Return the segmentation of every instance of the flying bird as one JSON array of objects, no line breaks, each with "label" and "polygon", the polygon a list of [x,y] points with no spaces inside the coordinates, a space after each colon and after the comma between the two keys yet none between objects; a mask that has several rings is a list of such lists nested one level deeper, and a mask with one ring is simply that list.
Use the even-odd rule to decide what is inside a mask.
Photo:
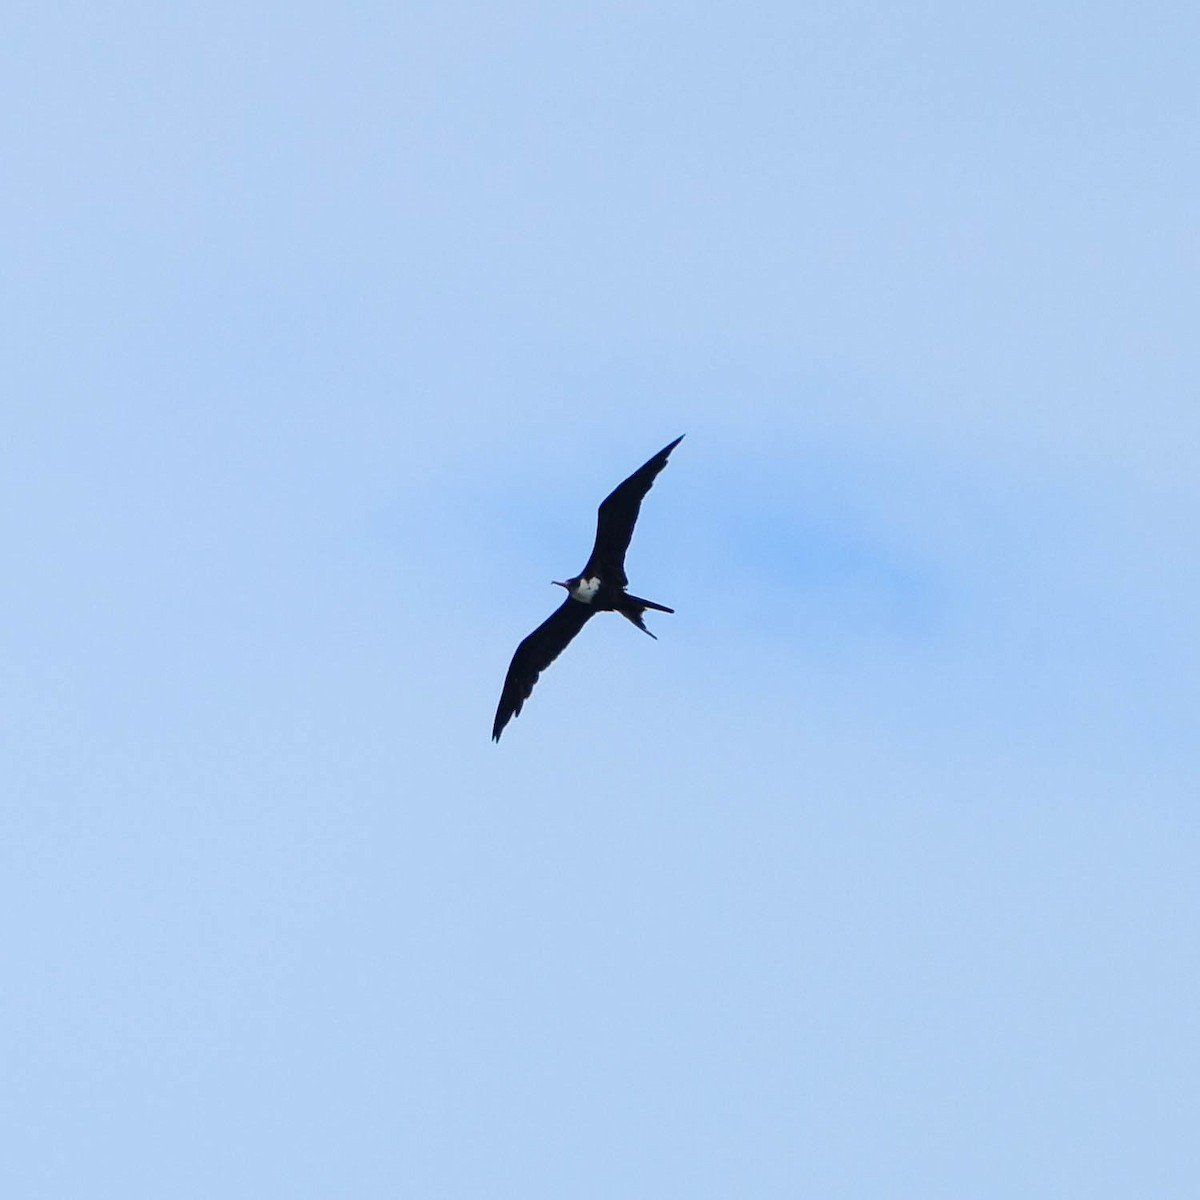
[{"label": "flying bird", "polygon": [[595,542],[588,562],[579,574],[564,581],[551,581],[569,593],[560,608],[519,644],[507,672],[493,726],[493,740],[497,742],[509,720],[520,713],[542,671],[554,661],[596,612],[615,610],[651,637],[656,637],[646,628],[641,614],[647,609],[673,614],[672,608],[628,594],[624,560],[643,499],[667,461],[671,452],[682,439],[681,435],[652,457],[612,491],[599,506]]}]

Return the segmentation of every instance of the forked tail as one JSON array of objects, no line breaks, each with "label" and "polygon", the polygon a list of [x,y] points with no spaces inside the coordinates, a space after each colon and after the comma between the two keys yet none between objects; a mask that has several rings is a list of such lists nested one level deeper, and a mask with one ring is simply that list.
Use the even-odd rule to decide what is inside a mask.
[{"label": "forked tail", "polygon": [[631,595],[627,594],[622,598],[623,602],[618,611],[639,628],[643,632],[657,640],[655,635],[644,625],[642,614],[647,609],[674,614],[674,610],[666,606]]}]

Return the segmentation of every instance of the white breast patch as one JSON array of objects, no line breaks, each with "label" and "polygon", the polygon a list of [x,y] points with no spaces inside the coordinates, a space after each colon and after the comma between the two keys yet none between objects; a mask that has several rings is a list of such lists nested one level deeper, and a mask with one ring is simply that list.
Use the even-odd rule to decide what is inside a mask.
[{"label": "white breast patch", "polygon": [[571,594],[576,600],[586,603],[592,603],[601,585],[601,579],[594,577],[587,579],[581,579]]}]

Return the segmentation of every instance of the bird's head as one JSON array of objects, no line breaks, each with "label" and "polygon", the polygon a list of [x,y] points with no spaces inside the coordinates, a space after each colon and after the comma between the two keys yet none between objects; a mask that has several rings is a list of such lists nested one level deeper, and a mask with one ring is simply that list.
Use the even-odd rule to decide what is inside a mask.
[{"label": "bird's head", "polygon": [[563,581],[551,581],[557,585],[564,588],[572,598],[583,603],[589,604],[593,603],[602,585],[599,577],[590,578],[583,576],[579,576]]}]

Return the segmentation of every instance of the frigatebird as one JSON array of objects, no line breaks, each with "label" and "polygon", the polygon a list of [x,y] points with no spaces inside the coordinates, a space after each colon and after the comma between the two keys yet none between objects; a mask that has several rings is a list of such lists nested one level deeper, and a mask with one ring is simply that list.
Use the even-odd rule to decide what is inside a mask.
[{"label": "frigatebird", "polygon": [[586,565],[578,575],[564,581],[551,581],[568,592],[567,598],[553,614],[519,644],[508,670],[494,720],[492,739],[497,742],[509,720],[520,713],[542,671],[554,661],[596,612],[615,610],[651,637],[656,637],[646,628],[641,614],[647,609],[673,614],[672,608],[628,594],[624,561],[642,501],[673,450],[683,438],[683,434],[661,450],[614,489],[598,507],[596,540]]}]

